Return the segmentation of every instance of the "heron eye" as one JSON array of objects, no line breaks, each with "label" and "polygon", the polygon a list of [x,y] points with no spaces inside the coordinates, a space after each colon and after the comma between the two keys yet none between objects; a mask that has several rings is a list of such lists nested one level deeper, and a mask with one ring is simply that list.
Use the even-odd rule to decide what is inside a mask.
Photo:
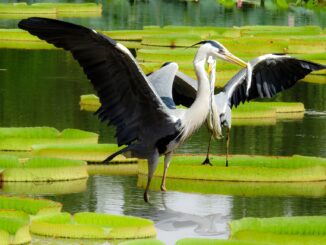
[{"label": "heron eye", "polygon": [[225,50],[221,49],[219,51],[220,54],[225,55]]}]

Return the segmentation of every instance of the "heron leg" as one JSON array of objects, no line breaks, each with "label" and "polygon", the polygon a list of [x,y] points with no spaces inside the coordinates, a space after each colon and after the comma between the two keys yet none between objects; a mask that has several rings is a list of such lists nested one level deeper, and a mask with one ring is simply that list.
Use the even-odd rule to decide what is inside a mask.
[{"label": "heron leg", "polygon": [[208,165],[212,166],[212,165],[209,159],[210,148],[212,139],[212,135],[211,135],[208,143],[208,147],[206,157],[204,161],[203,160],[202,165]]},{"label": "heron leg", "polygon": [[168,152],[170,153],[165,154],[164,163],[164,169],[161,185],[161,191],[166,191],[165,182],[166,184],[166,177],[167,171],[171,161],[172,153],[173,152]]},{"label": "heron leg", "polygon": [[228,167],[228,161],[229,149],[230,135],[230,128],[227,127],[226,129],[227,133],[226,144],[226,167]]},{"label": "heron leg", "polygon": [[149,197],[148,193],[152,178],[156,169],[159,159],[159,154],[157,150],[155,150],[154,154],[150,157],[148,159],[148,178],[147,183],[144,194],[144,201],[148,203],[149,201]]}]

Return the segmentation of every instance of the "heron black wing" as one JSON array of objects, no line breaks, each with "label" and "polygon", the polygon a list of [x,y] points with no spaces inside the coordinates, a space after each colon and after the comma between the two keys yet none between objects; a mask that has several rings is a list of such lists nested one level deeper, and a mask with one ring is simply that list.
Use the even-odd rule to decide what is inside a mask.
[{"label": "heron black wing", "polygon": [[308,74],[316,70],[325,69],[326,67],[323,65],[308,61],[298,59],[285,55],[274,55],[270,54],[261,56],[249,62],[252,68],[251,84],[249,81],[247,71],[245,68],[239,71],[224,87],[224,91],[229,99],[230,106],[237,106],[242,102],[249,101],[256,98],[270,98],[276,94],[293,86],[298,81],[303,78]]},{"label": "heron black wing", "polygon": [[172,89],[173,99],[176,105],[182,105],[188,107],[190,107],[194,101],[196,97],[197,91],[197,81],[179,71],[178,71],[175,76]]},{"label": "heron black wing", "polygon": [[101,120],[108,122],[116,127],[116,136],[119,145],[130,144],[134,141],[141,141],[145,138],[150,138],[154,142],[162,137],[175,133],[175,127],[173,122],[167,111],[167,109],[148,81],[131,54],[125,47],[112,39],[85,27],[57,20],[42,18],[30,18],[20,21],[19,27],[57,47],[69,50],[82,67],[86,75],[93,85],[100,99],[102,106],[98,111],[98,115]]}]

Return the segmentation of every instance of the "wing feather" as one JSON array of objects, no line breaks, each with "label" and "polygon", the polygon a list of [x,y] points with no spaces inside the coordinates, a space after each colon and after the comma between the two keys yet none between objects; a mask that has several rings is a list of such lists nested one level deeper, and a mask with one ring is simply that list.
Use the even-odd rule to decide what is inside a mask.
[{"label": "wing feather", "polygon": [[116,127],[116,136],[119,145],[130,144],[135,141],[139,142],[150,137],[150,141],[154,142],[167,135],[175,133],[175,125],[172,119],[168,113],[166,107],[151,86],[129,51],[124,47],[112,39],[85,27],[57,20],[33,17],[28,19],[23,20],[19,23],[19,27],[60,48],[70,51],[83,69],[88,79],[90,80],[98,94],[102,105],[97,114],[101,121],[106,121]]},{"label": "wing feather", "polygon": [[293,86],[298,81],[313,71],[326,68],[326,66],[312,62],[298,59],[285,55],[274,55],[273,54],[261,56],[249,62],[253,69],[251,85],[248,95],[245,93],[247,86],[246,68],[240,71],[225,85],[224,90],[228,97],[230,106],[237,106],[242,102],[249,101],[258,98],[271,98],[276,94]]}]

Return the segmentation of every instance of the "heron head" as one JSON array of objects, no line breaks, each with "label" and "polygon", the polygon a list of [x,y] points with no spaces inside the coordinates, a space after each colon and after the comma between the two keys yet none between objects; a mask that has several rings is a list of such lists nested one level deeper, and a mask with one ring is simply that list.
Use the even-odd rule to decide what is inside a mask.
[{"label": "heron head", "polygon": [[206,40],[208,41],[202,41],[194,45],[196,45],[201,44],[206,50],[207,56],[212,56],[214,59],[219,58],[228,62],[238,65],[242,67],[247,67],[247,63],[234,55],[218,41],[210,40]]}]

